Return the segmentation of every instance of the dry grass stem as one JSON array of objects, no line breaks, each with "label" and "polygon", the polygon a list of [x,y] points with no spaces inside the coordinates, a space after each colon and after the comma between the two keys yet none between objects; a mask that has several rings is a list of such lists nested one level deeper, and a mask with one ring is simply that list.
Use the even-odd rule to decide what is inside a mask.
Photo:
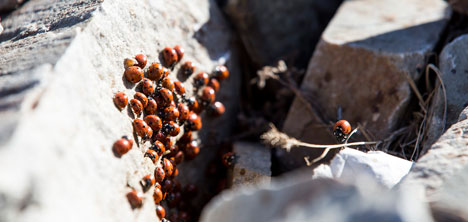
[{"label": "dry grass stem", "polygon": [[261,135],[261,139],[267,144],[271,146],[277,147],[281,147],[289,152],[293,147],[301,146],[306,147],[318,149],[331,149],[340,148],[348,146],[355,146],[362,145],[377,144],[377,142],[356,142],[345,144],[324,145],[312,144],[303,142],[289,136],[281,132],[272,124],[270,124],[271,129],[267,132]]}]

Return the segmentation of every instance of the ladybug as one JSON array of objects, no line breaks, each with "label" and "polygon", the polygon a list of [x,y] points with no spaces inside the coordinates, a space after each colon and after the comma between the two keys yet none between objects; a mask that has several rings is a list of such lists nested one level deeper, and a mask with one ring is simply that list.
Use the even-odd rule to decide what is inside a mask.
[{"label": "ladybug", "polygon": [[190,98],[186,100],[188,106],[191,111],[197,111],[199,109],[199,105],[197,100],[193,97],[190,97]]},{"label": "ladybug", "polygon": [[162,127],[162,122],[160,118],[158,116],[154,115],[149,115],[145,117],[144,120],[150,127],[153,131],[157,133]]},{"label": "ladybug", "polygon": [[166,66],[169,67],[170,67],[175,64],[178,60],[178,56],[176,50],[168,47],[167,47],[165,49],[164,47],[163,53],[162,51],[164,61]]},{"label": "ladybug", "polygon": [[215,92],[218,92],[220,87],[220,85],[219,81],[215,78],[211,78],[209,82],[208,81],[208,86],[214,89]]},{"label": "ladybug", "polygon": [[167,77],[162,80],[162,85],[165,89],[166,88],[172,92],[174,92],[175,85],[174,84],[172,80],[168,77]]},{"label": "ladybug", "polygon": [[164,146],[169,148],[169,149],[173,146],[173,142],[169,137],[165,137],[167,138],[163,141],[160,142],[163,142]]},{"label": "ladybug", "polygon": [[[168,221],[178,221],[176,222],[181,221],[179,217],[178,210],[177,212],[173,211],[169,213],[168,217]],[[168,202],[170,201],[168,200],[165,201],[168,203],[168,207],[173,208],[173,206],[171,206]],[[166,222],[165,220],[164,222]]]},{"label": "ladybug", "polygon": [[177,164],[174,157],[175,157],[175,156],[179,150],[179,146],[177,145],[174,146],[170,148],[170,152],[168,156],[170,157],[169,159],[174,165]]},{"label": "ladybug", "polygon": [[178,45],[177,44],[174,48],[174,49],[176,52],[178,58],[177,62],[181,61],[184,55],[185,50],[180,46]]},{"label": "ladybug", "polygon": [[160,183],[156,182],[155,184],[155,188],[161,189],[161,187]]},{"label": "ladybug", "polygon": [[163,198],[163,194],[160,188],[156,187],[154,190],[153,196],[154,202],[155,204],[159,204]]},{"label": "ladybug", "polygon": [[179,117],[179,112],[178,108],[177,108],[173,106],[168,106],[170,107],[166,107],[163,112],[164,120],[167,121],[176,121]]},{"label": "ladybug", "polygon": [[173,191],[176,192],[180,192],[182,188],[181,184],[178,180],[174,179],[173,182],[174,182],[174,186]]},{"label": "ladybug", "polygon": [[182,66],[182,72],[185,76],[189,76],[193,74],[195,72],[195,68],[196,68],[194,64],[190,61],[185,62]]},{"label": "ladybug", "polygon": [[186,130],[179,140],[178,142],[182,143],[186,143],[192,141],[192,131],[188,130]]},{"label": "ladybug", "polygon": [[165,192],[171,192],[173,190],[174,186],[174,184],[172,180],[170,179],[166,179],[165,181],[164,179],[162,186],[162,190]]},{"label": "ladybug", "polygon": [[179,103],[177,107],[179,114],[179,122],[182,123],[186,121],[188,117],[190,111],[187,105],[183,104],[184,103]]},{"label": "ladybug", "polygon": [[166,88],[162,88],[161,90],[160,88],[159,94],[161,98],[164,102],[166,104],[171,104],[171,103],[173,100],[173,96],[172,92],[168,89]]},{"label": "ladybug", "polygon": [[179,202],[178,209],[181,210],[188,210],[189,206],[187,202],[189,201],[185,200],[185,196],[183,196],[184,198]]},{"label": "ladybug", "polygon": [[196,185],[194,184],[187,184],[184,188],[183,193],[184,197],[187,197],[185,198],[190,199],[196,196],[198,192],[198,189]]},{"label": "ladybug", "polygon": [[213,73],[215,78],[221,81],[229,77],[229,72],[225,65],[219,65],[217,66],[216,66]]},{"label": "ladybug", "polygon": [[179,221],[183,221],[187,222],[185,221],[190,221],[191,218],[190,218],[189,214],[185,211],[179,211]]},{"label": "ladybug", "polygon": [[163,70],[164,74],[164,78],[165,77],[169,76],[170,72],[171,71],[167,68],[164,68]]},{"label": "ladybug", "polygon": [[177,193],[169,193],[167,197],[167,201],[168,205],[170,208],[175,208],[173,207],[177,206],[181,199],[181,195],[182,196],[180,192],[175,192]]},{"label": "ladybug", "polygon": [[127,106],[128,102],[128,96],[123,92],[119,92],[115,94],[114,98],[114,102],[116,106],[120,109],[124,109]]},{"label": "ladybug", "polygon": [[208,111],[211,116],[217,117],[223,115],[225,111],[225,107],[224,106],[221,102],[217,101],[210,105]]},{"label": "ladybug", "polygon": [[164,179],[166,174],[164,170],[160,167],[159,167],[155,169],[154,174],[155,179],[157,183],[161,183]]},{"label": "ladybug", "polygon": [[114,142],[113,146],[113,150],[116,155],[116,156],[120,157],[125,154],[132,148],[133,144],[133,140],[130,140],[125,136],[123,137],[115,142]]},{"label": "ladybug", "polygon": [[209,80],[209,78],[208,74],[204,72],[201,72],[197,74],[194,78],[194,85],[198,87],[204,86],[204,85],[208,84]]},{"label": "ladybug", "polygon": [[126,68],[124,73],[125,77],[128,81],[132,83],[136,83],[142,80],[143,78],[143,72],[141,68],[137,66],[131,66]]},{"label": "ladybug", "polygon": [[348,137],[348,136],[351,131],[351,126],[349,122],[345,120],[340,120],[338,121],[337,121],[333,128],[333,133],[337,140],[341,143],[345,142]]},{"label": "ladybug", "polygon": [[159,157],[157,152],[151,149],[148,149],[145,153],[145,155],[143,156],[147,157],[151,159],[153,163],[156,163],[156,161]]},{"label": "ladybug", "polygon": [[180,126],[176,123],[172,121],[168,121],[170,122],[165,123],[162,128],[161,130],[163,134],[175,137],[176,136],[179,134],[180,130]]},{"label": "ladybug", "polygon": [[153,145],[150,149],[151,149],[157,152],[158,155],[161,156],[165,153],[166,149],[164,144],[160,141],[159,140],[155,141]]},{"label": "ladybug", "polygon": [[155,177],[153,175],[149,174],[145,176],[144,176],[140,182],[140,183],[145,191],[147,190],[156,183]]},{"label": "ladybug", "polygon": [[139,136],[145,139],[148,138],[148,129],[150,128],[143,120],[139,119],[136,119],[133,121],[133,125],[136,132],[138,136]]},{"label": "ladybug", "polygon": [[179,163],[183,162],[184,158],[184,154],[182,150],[181,152],[180,149],[175,155],[174,157],[176,165],[177,164],[181,164]]},{"label": "ladybug", "polygon": [[131,58],[128,58],[124,59],[124,68],[127,68],[132,66],[136,66],[138,65],[138,61],[135,59]]},{"label": "ladybug", "polygon": [[[171,163],[169,159],[165,158],[164,157],[162,164],[162,166],[165,172],[166,176],[171,176],[173,172],[174,168],[172,163]],[[163,187],[164,189],[164,185],[163,183]]]},{"label": "ladybug", "polygon": [[181,95],[181,96],[185,94],[186,91],[185,88],[184,84],[179,81],[174,81],[173,83],[175,87],[175,92],[180,95]]},{"label": "ladybug", "polygon": [[225,166],[229,168],[232,167],[236,163],[237,157],[234,152],[227,152],[229,153],[225,153],[222,157],[222,161]]},{"label": "ladybug", "polygon": [[193,131],[197,131],[201,129],[202,128],[202,124],[201,117],[196,114],[197,113],[191,112],[190,112],[186,121],[186,125],[187,129]]},{"label": "ladybug", "polygon": [[174,161],[174,166],[173,175],[172,173],[171,178],[176,178],[174,177],[178,176],[179,172],[177,167],[176,166]]},{"label": "ladybug", "polygon": [[208,86],[206,86],[202,91],[201,99],[206,103],[210,104],[214,102],[215,100],[215,90],[212,88]]},{"label": "ladybug", "polygon": [[143,106],[139,100],[135,99],[131,99],[130,101],[130,105],[135,115],[138,116],[140,115],[142,110],[143,110]]},{"label": "ladybug", "polygon": [[137,54],[135,57],[135,59],[138,63],[138,66],[142,69],[146,66],[147,62],[147,57],[145,55],[141,54]]},{"label": "ladybug", "polygon": [[199,154],[200,150],[198,143],[196,140],[193,140],[189,143],[188,143],[185,149],[185,156],[188,160],[192,160],[193,159]]},{"label": "ladybug", "polygon": [[150,65],[148,69],[147,76],[150,80],[157,81],[158,81],[164,78],[165,77],[165,73],[164,69],[166,69],[159,63],[154,63]]},{"label": "ladybug", "polygon": [[149,139],[152,138],[153,134],[153,131],[151,127],[148,127],[148,130],[147,137],[143,138],[145,139]]},{"label": "ladybug", "polygon": [[132,208],[132,209],[139,208],[142,206],[143,202],[143,197],[142,193],[135,191],[137,190],[132,190],[126,195],[129,202]]},{"label": "ladybug", "polygon": [[146,114],[148,115],[152,115],[156,113],[157,109],[158,108],[157,103],[153,98],[149,98],[148,101],[148,103],[144,110],[145,110]]},{"label": "ladybug", "polygon": [[154,85],[153,87],[153,83],[150,79],[146,78],[143,78],[141,85],[143,93],[147,96],[149,96],[153,94],[155,90]]},{"label": "ladybug", "polygon": [[145,94],[138,92],[136,94],[135,92],[134,99],[135,99],[139,100],[143,106],[144,109],[146,107],[148,103],[148,99],[146,95],[145,97]]},{"label": "ladybug", "polygon": [[166,214],[164,207],[160,206],[162,205],[157,205],[156,208],[156,213],[159,219],[161,219],[165,218]]},{"label": "ladybug", "polygon": [[171,139],[160,131],[158,134],[157,133],[155,138],[158,142],[159,141],[164,145],[165,149],[165,150],[169,150],[172,146],[173,144]]}]

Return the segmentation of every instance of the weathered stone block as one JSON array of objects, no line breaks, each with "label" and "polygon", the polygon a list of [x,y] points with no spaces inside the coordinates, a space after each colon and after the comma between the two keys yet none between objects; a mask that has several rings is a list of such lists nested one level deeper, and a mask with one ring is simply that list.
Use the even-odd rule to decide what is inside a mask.
[{"label": "weathered stone block", "polygon": [[[225,62],[231,72],[230,78],[222,83],[222,87],[216,98],[226,105],[226,113],[217,121],[204,116],[203,124],[206,130],[199,133],[202,142],[209,136],[210,141],[220,140],[229,133],[238,109],[238,98],[240,78],[236,53],[232,46],[231,31],[214,2],[207,0],[169,2],[160,0],[154,1],[62,1],[41,0],[28,2],[4,20],[5,30],[0,37],[0,120],[0,142],[0,221],[98,221],[103,219],[111,221],[156,221],[155,206],[150,192],[145,193],[143,208],[131,210],[125,195],[132,187],[141,191],[138,181],[145,175],[151,174],[156,166],[143,155],[149,144],[137,144],[121,158],[116,158],[112,152],[112,143],[123,135],[132,135],[132,120],[126,113],[117,111],[112,99],[115,92],[123,91],[133,98],[134,86],[126,86],[123,81],[123,59],[141,53],[147,54],[149,62],[158,61],[159,52],[165,47],[179,44],[186,49],[183,61],[190,60],[196,63],[199,71],[211,71],[216,64]],[[188,92],[192,92],[192,78],[184,82]],[[201,160],[197,173],[202,174],[207,161]],[[216,134],[209,134],[208,130],[211,126],[216,126]],[[176,72],[171,72],[171,78],[176,79]],[[216,151],[206,149],[207,153]]]},{"label": "weathered stone block", "polygon": [[253,143],[243,142],[238,142],[233,145],[233,150],[237,157],[237,159],[233,169],[232,187],[239,187],[245,185],[255,185],[261,183],[269,183],[271,179],[271,156],[270,149],[262,145]]},{"label": "weathered stone block", "polygon": [[[450,14],[450,9],[444,1],[436,0],[419,1],[393,0],[376,1],[366,0],[362,1],[345,1],[339,9],[324,32],[311,60],[301,88],[321,110],[318,114],[322,117],[321,121],[309,114],[300,100],[296,98],[291,107],[284,125],[283,130],[290,135],[309,142],[318,143],[334,143],[329,122],[335,122],[338,108],[342,107],[343,113],[342,118],[346,119],[354,126],[360,125],[376,139],[382,139],[387,137],[397,125],[400,118],[405,112],[412,93],[407,78],[417,81],[425,66],[425,58],[435,46]],[[297,155],[296,160],[300,161],[307,152]]]}]

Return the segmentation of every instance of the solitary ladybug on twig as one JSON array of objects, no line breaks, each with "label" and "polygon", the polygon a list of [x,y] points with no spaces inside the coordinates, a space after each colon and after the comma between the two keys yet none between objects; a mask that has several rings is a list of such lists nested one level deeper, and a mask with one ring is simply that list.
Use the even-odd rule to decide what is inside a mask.
[{"label": "solitary ladybug on twig", "polygon": [[344,143],[348,137],[350,132],[351,132],[351,126],[349,122],[345,120],[340,120],[334,125],[333,129],[333,133],[336,138],[340,143]]}]

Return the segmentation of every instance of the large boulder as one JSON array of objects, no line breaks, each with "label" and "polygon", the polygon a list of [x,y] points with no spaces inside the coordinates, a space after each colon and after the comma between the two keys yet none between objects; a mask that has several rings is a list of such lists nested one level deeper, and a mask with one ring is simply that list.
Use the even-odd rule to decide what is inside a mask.
[{"label": "large boulder", "polygon": [[[398,125],[401,117],[405,113],[412,94],[408,80],[417,81],[424,69],[425,58],[435,46],[450,14],[450,7],[442,0],[411,1],[401,0],[395,1],[391,0],[375,1],[370,0],[356,1],[349,0],[343,3],[325,30],[309,64],[307,72],[301,87],[304,94],[316,108],[314,116],[301,99],[296,98],[291,107],[284,125],[283,130],[290,135],[305,141],[321,144],[335,143],[330,124],[336,121],[337,110],[342,109],[342,118],[347,120],[354,126],[361,125],[361,130],[365,131],[373,139],[379,140],[388,137]],[[304,149],[297,149],[290,154],[279,154],[285,157],[286,168],[294,168],[303,164],[302,157],[310,155],[316,155]]]},{"label": "large boulder", "polygon": [[[123,84],[123,59],[141,53],[147,54],[149,62],[158,61],[159,52],[165,47],[179,44],[186,49],[183,61],[190,60],[198,65],[197,71],[211,71],[215,65],[225,62],[231,72],[230,78],[222,83],[222,87],[216,98],[225,103],[226,109],[224,116],[216,120],[204,116],[204,129],[199,133],[202,143],[217,141],[229,134],[238,108],[240,75],[238,67],[236,51],[232,48],[231,30],[213,1],[206,0],[162,1],[88,1],[70,0],[63,1],[41,0],[29,1],[2,21],[5,30],[0,37],[0,116],[2,120],[0,127],[0,221],[100,221],[104,219],[110,221],[157,221],[151,192],[145,193],[143,208],[132,210],[125,195],[132,188],[142,190],[138,183],[144,175],[153,173],[155,165],[143,155],[150,143],[135,143],[132,150],[121,158],[116,158],[112,152],[112,144],[123,135],[132,136],[132,119],[125,112],[118,112],[112,99],[115,92],[124,91],[132,98],[134,93],[134,85]],[[195,169],[201,176],[208,161],[194,159],[201,162]],[[192,78],[184,81],[188,92],[192,92]],[[206,154],[216,153],[216,151],[202,149],[200,159]],[[190,177],[200,181],[205,177]],[[175,70],[170,77],[176,78]],[[184,178],[184,170],[179,177]]]}]

